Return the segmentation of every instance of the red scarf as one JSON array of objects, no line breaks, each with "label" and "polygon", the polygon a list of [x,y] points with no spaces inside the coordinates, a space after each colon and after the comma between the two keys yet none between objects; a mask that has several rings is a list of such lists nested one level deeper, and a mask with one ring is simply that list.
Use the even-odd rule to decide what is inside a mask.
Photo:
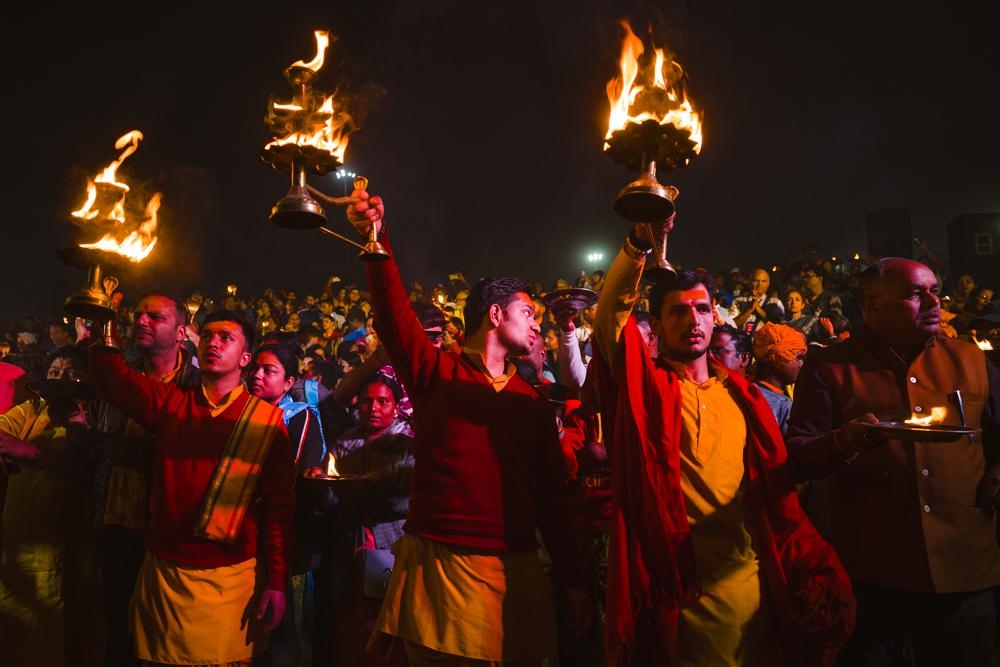
[{"label": "red scarf", "polygon": [[[696,599],[700,592],[681,482],[680,464],[681,418],[680,380],[675,373],[650,359],[633,316],[623,330],[622,373],[616,401],[607,401],[606,423],[614,423],[613,438],[608,443],[611,451],[613,508],[607,593],[606,650],[609,665],[673,664],[680,608]],[[771,412],[759,389],[733,373],[726,382],[746,415],[747,423],[745,514],[766,586],[765,600],[776,617],[786,664],[799,666],[830,665],[854,626],[855,603],[849,579],[834,551],[813,526],[799,504],[783,439]],[[602,396],[611,397],[615,389],[604,364],[595,354],[594,362],[601,364]]]}]

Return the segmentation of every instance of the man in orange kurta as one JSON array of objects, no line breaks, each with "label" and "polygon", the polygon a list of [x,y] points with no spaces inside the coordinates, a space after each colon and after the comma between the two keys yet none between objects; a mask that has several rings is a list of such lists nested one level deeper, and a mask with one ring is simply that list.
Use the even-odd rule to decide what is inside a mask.
[{"label": "man in orange kurta", "polygon": [[630,311],[638,301],[638,284],[649,248],[633,231],[609,270],[599,304],[595,333],[598,351],[595,363],[603,364],[612,399],[602,407],[614,427],[611,445],[613,499],[606,636],[609,664],[657,665],[830,665],[853,624],[853,598],[847,578],[835,554],[810,523],[798,503],[780,431],[759,390],[706,356],[714,324],[712,277],[688,271],[654,285],[651,297],[651,323],[660,341],[660,357],[649,357]]}]

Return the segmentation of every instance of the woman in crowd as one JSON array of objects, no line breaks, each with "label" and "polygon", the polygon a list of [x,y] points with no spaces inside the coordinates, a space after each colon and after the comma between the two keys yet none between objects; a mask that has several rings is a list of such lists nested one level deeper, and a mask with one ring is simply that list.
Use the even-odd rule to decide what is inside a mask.
[{"label": "woman in crowd", "polygon": [[[338,655],[335,664],[354,665],[386,665],[385,657],[366,654],[365,646],[378,611],[392,564],[391,548],[402,535],[402,529],[409,507],[409,491],[413,466],[411,426],[400,414],[401,388],[394,379],[377,373],[363,385],[358,397],[360,424],[346,431],[331,444],[329,458],[333,459],[337,473],[349,478],[335,486],[338,497],[338,526],[334,558],[334,630],[332,642]],[[395,664],[406,664],[401,647],[388,658]],[[313,473],[322,473],[331,469],[329,461]]]},{"label": "woman in crowd", "polygon": [[786,324],[800,330],[805,336],[808,344],[828,345],[834,334],[832,327],[828,319],[825,324],[820,317],[810,314],[806,311],[806,303],[802,293],[797,290],[790,290],[785,300],[786,310]]},{"label": "woman in crowd", "polygon": [[[324,506],[312,493],[313,488],[300,482],[296,489],[296,531],[289,589],[286,593],[286,612],[281,624],[270,636],[270,665],[308,664],[313,647],[316,616],[323,616],[314,603],[317,587],[319,565],[324,548],[323,538],[329,532],[324,529]],[[293,401],[289,393],[299,376],[299,361],[296,349],[291,345],[273,343],[260,346],[255,353],[248,380],[250,392],[262,400],[283,408],[285,421],[296,462],[296,469],[300,478],[306,470],[321,465],[327,450],[318,408],[311,403]]]}]

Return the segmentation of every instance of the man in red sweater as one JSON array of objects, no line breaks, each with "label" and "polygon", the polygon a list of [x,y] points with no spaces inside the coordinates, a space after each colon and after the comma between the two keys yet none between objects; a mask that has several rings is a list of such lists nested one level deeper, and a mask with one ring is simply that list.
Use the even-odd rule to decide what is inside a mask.
[{"label": "man in red sweater", "polygon": [[[266,647],[266,632],[278,625],[284,612],[288,559],[292,540],[294,500],[294,464],[281,410],[248,394],[241,382],[241,371],[249,363],[254,330],[235,313],[223,310],[208,314],[203,324],[197,353],[203,381],[199,387],[184,389],[172,383],[163,383],[127,367],[111,335],[107,347],[94,346],[89,354],[94,385],[101,395],[155,435],[153,481],[150,497],[150,518],[145,537],[146,557],[138,576],[131,615],[137,657],[142,661],[180,665],[213,664],[250,664],[253,654]],[[255,619],[246,620],[248,609],[255,609]]]},{"label": "man in red sweater", "polygon": [[[575,553],[568,484],[558,439],[554,414],[544,398],[518,375],[509,359],[529,353],[541,341],[528,282],[510,278],[483,278],[471,292],[465,310],[468,339],[460,354],[433,346],[412,309],[394,259],[367,265],[377,331],[413,402],[415,425],[413,483],[404,535],[393,548],[397,559],[372,638],[372,648],[387,635],[401,640],[410,665],[451,665],[478,661],[535,664],[556,656],[556,611],[550,582],[539,558],[536,531],[540,531],[552,560],[554,580],[564,596],[567,623],[580,632],[590,623],[591,605],[583,589]],[[348,218],[366,238],[372,225],[385,246],[382,200],[358,189],[352,194],[359,202],[348,208]]]}]

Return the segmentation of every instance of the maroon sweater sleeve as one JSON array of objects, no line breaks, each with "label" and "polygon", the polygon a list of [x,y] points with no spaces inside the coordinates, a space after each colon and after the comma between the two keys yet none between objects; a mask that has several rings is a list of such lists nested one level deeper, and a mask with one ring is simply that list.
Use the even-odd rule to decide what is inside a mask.
[{"label": "maroon sweater sleeve", "polygon": [[120,409],[147,430],[153,430],[170,393],[177,390],[173,383],[158,382],[127,366],[120,351],[109,348],[92,347],[89,352],[90,380],[101,397]]},{"label": "maroon sweater sleeve", "polygon": [[[393,254],[389,260],[367,263],[367,272],[375,314],[375,326],[381,341],[385,345],[394,369],[398,372],[408,390],[426,386],[433,374],[440,352],[429,341],[418,318],[411,306]],[[387,240],[383,239],[382,243],[391,252]]]}]

